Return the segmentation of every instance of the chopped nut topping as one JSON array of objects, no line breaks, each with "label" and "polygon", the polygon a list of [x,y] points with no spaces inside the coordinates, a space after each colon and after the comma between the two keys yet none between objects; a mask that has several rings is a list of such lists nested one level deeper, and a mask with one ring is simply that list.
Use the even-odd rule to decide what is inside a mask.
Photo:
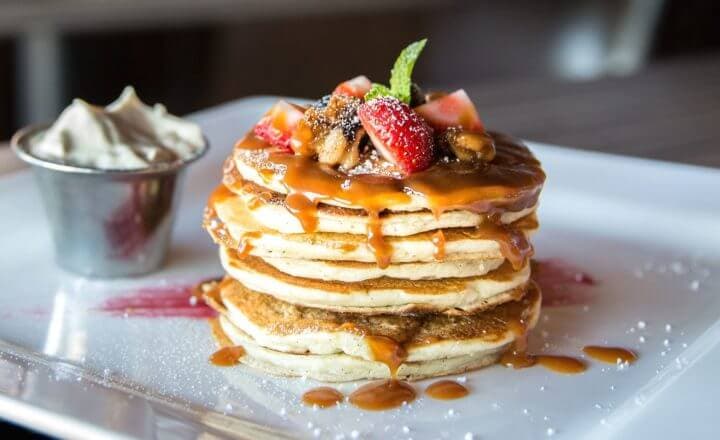
[{"label": "chopped nut topping", "polygon": [[486,133],[480,133],[465,131],[459,128],[453,127],[446,130],[440,137],[440,141],[441,145],[454,154],[459,161],[474,162],[491,162],[495,156],[495,147],[493,139]]},{"label": "chopped nut topping", "polygon": [[340,94],[334,94],[323,97],[305,112],[302,125],[310,130],[311,134],[302,149],[303,153],[308,155],[317,154],[319,162],[330,165],[342,165],[345,169],[356,165],[359,154],[358,146],[364,135],[360,122],[357,116],[357,109],[361,102],[358,98]]}]

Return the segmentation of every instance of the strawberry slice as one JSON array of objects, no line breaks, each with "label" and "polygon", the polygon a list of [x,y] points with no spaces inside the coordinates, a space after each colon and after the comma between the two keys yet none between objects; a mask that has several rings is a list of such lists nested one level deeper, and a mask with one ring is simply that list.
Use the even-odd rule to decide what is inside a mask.
[{"label": "strawberry slice", "polygon": [[434,128],[441,131],[451,127],[460,127],[467,130],[475,132],[484,132],[484,127],[472,102],[464,90],[460,89],[452,93],[428,102],[413,109],[418,113]]},{"label": "strawberry slice", "polygon": [[431,165],[434,158],[433,131],[422,118],[407,105],[392,97],[381,97],[362,104],[358,109],[358,117],[377,150],[381,153],[384,158],[393,163],[403,172],[407,174],[424,170]]},{"label": "strawberry slice", "polygon": [[355,97],[362,99],[370,89],[372,85],[369,79],[365,75],[360,75],[344,82],[338,85],[333,92],[335,94],[341,94]]},{"label": "strawberry slice", "polygon": [[255,126],[253,130],[256,136],[272,145],[280,148],[288,152],[292,152],[290,145],[291,137],[297,126],[299,121],[303,118],[304,110],[300,107],[282,100],[276,103],[260,120]]}]

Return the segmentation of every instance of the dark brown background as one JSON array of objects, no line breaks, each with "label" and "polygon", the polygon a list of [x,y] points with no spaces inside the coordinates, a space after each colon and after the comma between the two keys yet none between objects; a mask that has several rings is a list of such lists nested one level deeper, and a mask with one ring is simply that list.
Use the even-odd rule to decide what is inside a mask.
[{"label": "dark brown background", "polygon": [[[125,84],[134,84],[146,102],[164,102],[172,112],[183,114],[254,93],[319,97],[341,80],[361,72],[383,82],[399,49],[412,40],[427,35],[431,40],[416,70],[417,81],[436,87],[465,87],[472,95],[484,120],[490,125],[530,139],[698,163],[704,155],[718,157],[712,140],[719,135],[714,109],[720,104],[717,91],[718,63],[720,56],[720,7],[716,1],[663,1],[662,12],[650,35],[648,57],[634,70],[623,75],[602,71],[587,78],[568,78],[551,65],[550,54],[564,25],[579,16],[599,20],[610,44],[632,1],[557,1],[552,3],[517,0],[508,2],[472,1],[428,2],[416,7],[406,5],[386,10],[271,15],[249,20],[202,19],[137,26],[101,26],[62,30],[61,102],[66,103],[76,95],[99,104],[111,102]],[[18,50],[17,34],[0,37],[0,139],[6,139],[24,122],[17,108],[19,77],[14,61]],[[688,148],[688,157],[677,154],[676,148]]]}]

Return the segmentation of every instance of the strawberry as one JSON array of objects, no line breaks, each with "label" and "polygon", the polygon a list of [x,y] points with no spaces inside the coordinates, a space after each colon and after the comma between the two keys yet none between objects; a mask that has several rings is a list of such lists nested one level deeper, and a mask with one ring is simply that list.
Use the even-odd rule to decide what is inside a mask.
[{"label": "strawberry", "polygon": [[434,158],[433,131],[422,118],[407,105],[392,97],[381,97],[362,104],[358,109],[358,117],[377,150],[381,153],[384,158],[393,163],[403,172],[407,174],[424,170],[431,165]]},{"label": "strawberry", "polygon": [[452,93],[428,102],[415,108],[415,112],[419,113],[434,129],[442,131],[450,127],[460,127],[469,131],[478,132],[484,132],[484,127],[472,102],[464,90],[460,89]]},{"label": "strawberry", "polygon": [[333,94],[341,94],[351,96],[362,99],[371,87],[371,82],[366,76],[360,75],[344,82],[338,85],[333,92]]},{"label": "strawberry", "polygon": [[292,152],[290,145],[290,139],[297,126],[299,121],[303,118],[304,110],[300,107],[281,100],[276,103],[260,120],[255,126],[253,131],[256,136],[272,145],[280,148],[288,152]]}]

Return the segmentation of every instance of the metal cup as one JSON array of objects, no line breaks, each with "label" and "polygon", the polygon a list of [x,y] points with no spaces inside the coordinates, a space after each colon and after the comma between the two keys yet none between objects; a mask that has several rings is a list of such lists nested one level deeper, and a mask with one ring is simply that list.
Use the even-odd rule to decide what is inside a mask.
[{"label": "metal cup", "polygon": [[190,160],[137,170],[104,170],[67,165],[44,160],[30,154],[28,140],[45,130],[47,126],[30,126],[16,133],[10,142],[14,152],[24,161],[32,166],[49,221],[55,248],[55,258],[58,265],[69,272],[91,277],[118,277],[144,274],[158,269],[164,262],[169,245],[172,226],[186,166],[201,157],[207,150],[207,141],[204,149]]}]

